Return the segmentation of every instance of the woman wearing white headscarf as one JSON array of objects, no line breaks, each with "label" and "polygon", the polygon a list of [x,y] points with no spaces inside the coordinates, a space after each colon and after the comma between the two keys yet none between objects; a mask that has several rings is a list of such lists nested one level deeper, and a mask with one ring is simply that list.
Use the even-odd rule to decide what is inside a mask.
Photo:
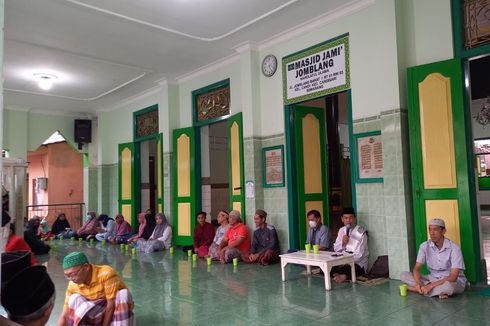
[{"label": "woman wearing white headscarf", "polygon": [[170,248],[171,244],[172,236],[172,229],[168,222],[166,216],[162,213],[156,214],[156,225],[154,229],[152,234],[148,240],[137,240],[137,250],[141,252],[145,252],[147,253],[151,252],[164,250]]}]

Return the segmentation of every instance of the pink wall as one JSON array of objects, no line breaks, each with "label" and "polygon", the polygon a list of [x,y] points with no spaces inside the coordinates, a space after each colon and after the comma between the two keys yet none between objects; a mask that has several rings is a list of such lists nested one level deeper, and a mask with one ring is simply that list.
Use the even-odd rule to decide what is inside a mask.
[{"label": "pink wall", "polygon": [[[29,180],[29,203],[32,204],[32,179],[44,176],[41,163],[42,160],[48,181],[47,194],[42,204],[58,204],[83,203],[83,156],[75,150],[68,144],[64,142],[42,146],[34,152],[28,154],[29,168],[28,166]],[[55,207],[29,215],[34,215],[47,216],[50,227],[59,212],[65,213],[73,229],[79,228],[79,220],[82,215],[76,207],[65,207]]]}]

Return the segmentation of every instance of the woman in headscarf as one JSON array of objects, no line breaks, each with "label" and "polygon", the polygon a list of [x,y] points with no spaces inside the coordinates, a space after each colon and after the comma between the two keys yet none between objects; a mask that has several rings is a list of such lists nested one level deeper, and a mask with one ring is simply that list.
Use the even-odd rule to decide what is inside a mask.
[{"label": "woman in headscarf", "polygon": [[38,237],[42,240],[46,241],[55,236],[53,232],[52,234],[50,227],[49,229],[48,221],[46,219],[42,219],[40,223],[40,225],[38,229]]},{"label": "woman in headscarf", "polygon": [[138,220],[139,226],[138,233],[136,233],[130,237],[127,241],[127,243],[134,242],[141,238],[146,225],[146,221],[145,217],[146,213],[142,213],[144,212],[138,214]]},{"label": "woman in headscarf", "polygon": [[152,234],[154,230],[156,223],[154,215],[150,213],[146,213],[145,215],[145,219],[146,223],[145,222],[145,227],[141,236],[144,240],[148,240]]},{"label": "woman in headscarf", "polygon": [[105,214],[101,214],[97,219],[100,223],[101,224],[100,228],[95,236],[95,238],[99,241],[107,240],[115,235],[115,223],[114,219]]},{"label": "woman in headscarf", "polygon": [[58,238],[62,237],[65,238],[70,238],[72,237],[74,233],[67,219],[65,213],[61,212],[63,213],[59,213],[57,218],[53,224],[51,232]]},{"label": "woman in headscarf", "polygon": [[170,248],[171,244],[172,236],[172,231],[171,227],[168,223],[166,216],[162,213],[158,213],[156,217],[156,225],[151,235],[148,240],[139,240],[137,243],[137,250],[141,252],[149,253],[151,252],[164,250]]},{"label": "woman in headscarf", "polygon": [[112,236],[108,237],[108,239],[111,243],[115,244],[126,243],[129,238],[131,237],[132,233],[132,229],[128,222],[125,221],[123,216],[119,213],[115,218],[115,223],[114,236]]},{"label": "woman in headscarf", "polygon": [[95,212],[88,212],[86,216],[86,221],[77,231],[75,236],[78,238],[87,239],[91,238],[89,237],[94,237],[97,232],[97,227],[99,226],[99,222],[96,218]]},{"label": "woman in headscarf", "polygon": [[38,238],[38,229],[40,225],[40,218],[36,216],[28,220],[28,225],[24,232],[24,239],[32,250],[35,255],[47,254],[50,250],[50,246],[46,244]]}]

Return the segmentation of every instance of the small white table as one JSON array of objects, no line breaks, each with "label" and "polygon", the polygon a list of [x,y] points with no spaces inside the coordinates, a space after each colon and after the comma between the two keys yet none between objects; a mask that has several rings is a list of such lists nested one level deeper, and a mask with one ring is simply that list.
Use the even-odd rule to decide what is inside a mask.
[{"label": "small white table", "polygon": [[[353,255],[345,252],[340,253],[321,251],[317,254],[314,254],[313,251],[307,253],[304,251],[300,251],[281,255],[282,282],[286,281],[285,266],[290,263],[306,265],[307,269],[307,274],[311,274],[311,266],[315,266],[320,267],[324,274],[326,291],[331,289],[330,271],[332,267],[342,265],[351,265],[352,282],[355,283],[356,279],[354,257]],[[334,256],[339,255],[341,256]]]}]

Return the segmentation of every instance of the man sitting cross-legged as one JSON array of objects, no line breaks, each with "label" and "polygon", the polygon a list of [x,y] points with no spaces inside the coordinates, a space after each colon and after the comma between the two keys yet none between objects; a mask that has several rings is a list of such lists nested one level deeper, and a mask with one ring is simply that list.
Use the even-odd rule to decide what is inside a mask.
[{"label": "man sitting cross-legged", "polygon": [[239,211],[234,210],[229,213],[229,227],[223,239],[220,244],[219,257],[221,263],[229,263],[235,258],[241,259],[241,256],[248,253],[250,249],[250,237],[249,232],[246,226],[241,222],[241,216]]},{"label": "man sitting cross-legged", "polygon": [[[416,263],[413,270],[413,274],[409,272],[402,272],[400,280],[408,285],[407,289],[429,297],[437,296],[441,299],[445,299],[449,296],[456,293],[461,293],[464,291],[467,281],[464,273],[465,267],[460,247],[450,240],[444,237],[446,230],[444,220],[436,218],[429,221],[429,230],[430,240],[424,242],[420,245]],[[420,275],[420,269],[425,264],[429,268],[429,274],[427,277]]]},{"label": "man sitting cross-legged", "polygon": [[266,222],[267,213],[263,210],[257,209],[254,217],[254,221],[257,228],[254,232],[250,254],[245,254],[242,256],[242,260],[247,263],[258,263],[262,265],[267,265],[270,263],[274,263],[278,261],[279,249],[279,244],[276,231],[274,227]]},{"label": "man sitting cross-legged", "polygon": [[58,325],[76,325],[80,324],[89,325],[134,325],[133,304],[132,296],[120,277],[112,267],[104,265],[100,266],[89,263],[85,254],[81,252],[73,252],[64,257],[63,263],[63,268],[65,276],[70,280],[66,292],[64,307],[63,311],[58,321]]}]

